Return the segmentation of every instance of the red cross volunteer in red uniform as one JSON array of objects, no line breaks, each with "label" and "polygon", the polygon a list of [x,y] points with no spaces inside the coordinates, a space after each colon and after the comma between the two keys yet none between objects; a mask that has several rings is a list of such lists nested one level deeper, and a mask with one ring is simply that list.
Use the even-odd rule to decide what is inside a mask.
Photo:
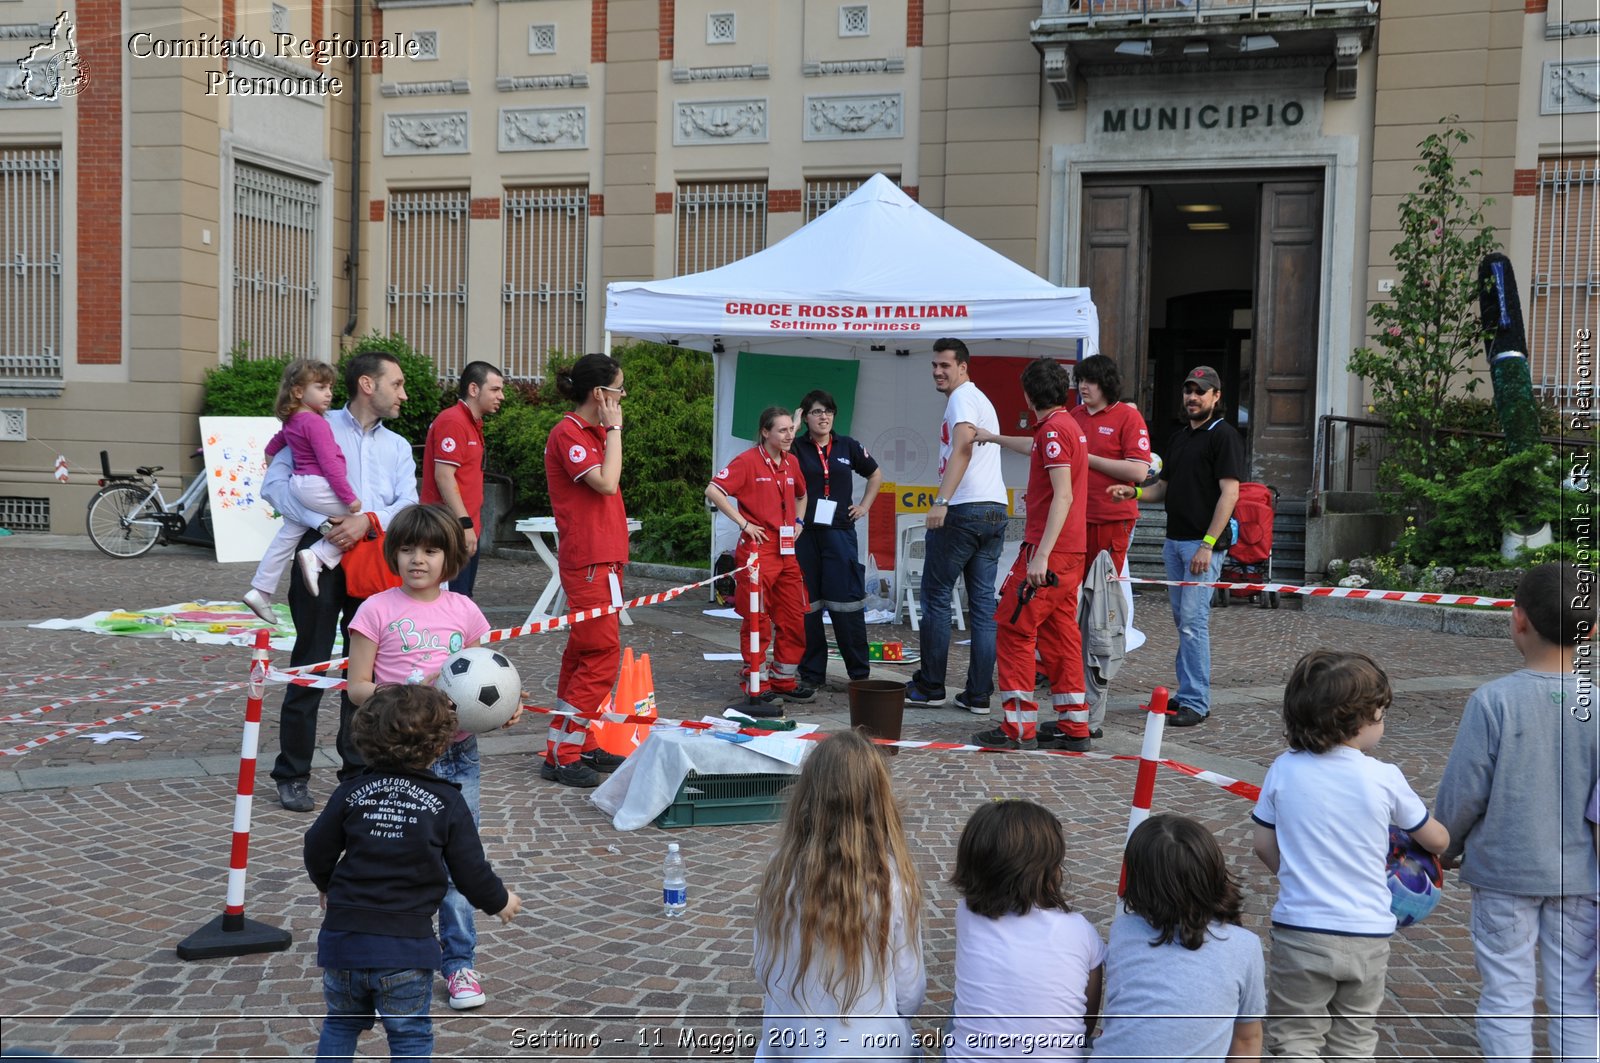
[{"label": "red cross volunteer in red uniform", "polygon": [[[1089,750],[1090,742],[1077,607],[1084,570],[1086,494],[1088,481],[1087,443],[1081,428],[1064,407],[1072,387],[1065,368],[1051,358],[1041,358],[1029,364],[1022,374],[1022,386],[1037,428],[1031,437],[1005,437],[979,429],[977,443],[994,442],[1030,457],[1024,545],[999,591],[996,616],[998,689],[1004,706],[1004,720],[1000,727],[973,735],[971,743],[995,748]],[[1057,721],[1042,731],[1037,729],[1038,706],[1034,698],[1036,649],[1048,677]]]},{"label": "red cross volunteer in red uniform", "polygon": [[[706,497],[720,512],[740,528],[741,536],[735,554],[735,567],[745,566],[752,552],[760,553],[760,616],[750,611],[748,573],[740,572],[733,603],[741,616],[741,649],[749,675],[757,676],[756,688],[763,704],[751,706],[753,716],[781,716],[777,702],[809,702],[816,690],[798,681],[798,671],[805,649],[804,618],[809,605],[794,545],[806,503],[804,482],[797,459],[790,453],[796,428],[790,411],[774,405],[761,413],[757,446],[735,457],[707,486]],[[760,675],[771,642],[773,661],[764,690]]]},{"label": "red cross volunteer in red uniform", "polygon": [[439,504],[450,510],[462,525],[467,541],[468,563],[448,582],[449,590],[471,597],[475,581],[482,524],[486,448],[482,421],[500,408],[504,395],[503,373],[487,362],[473,361],[463,369],[458,385],[458,402],[440,413],[430,425],[425,441],[420,501],[425,504]]},{"label": "red cross volunteer in red uniform", "polygon": [[[545,450],[545,467],[558,538],[558,567],[561,584],[572,611],[622,603],[621,577],[629,556],[627,516],[620,488],[622,460],[622,398],[626,395],[620,363],[605,354],[587,354],[556,377],[557,389],[576,406],[550,431]],[[597,711],[611,691],[619,674],[621,656],[619,615],[612,613],[570,625],[558,679],[557,708],[564,711]],[[600,774],[614,770],[625,759],[600,749],[586,722],[569,716],[553,716],[540,778],[574,787],[598,786]]]},{"label": "red cross volunteer in red uniform", "polygon": [[1114,360],[1104,355],[1094,355],[1079,362],[1075,372],[1081,403],[1070,412],[1087,436],[1089,475],[1087,493],[1085,566],[1090,565],[1102,550],[1111,552],[1114,571],[1121,573],[1138,512],[1136,499],[1118,500],[1107,491],[1114,484],[1139,485],[1147,478],[1152,453],[1145,421],[1132,405],[1120,401],[1121,376]]}]

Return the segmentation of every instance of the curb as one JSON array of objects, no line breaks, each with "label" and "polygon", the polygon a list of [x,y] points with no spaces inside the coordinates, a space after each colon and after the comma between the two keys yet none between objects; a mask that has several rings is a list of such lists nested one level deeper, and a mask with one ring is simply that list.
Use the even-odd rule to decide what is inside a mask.
[{"label": "curb", "polygon": [[1333,617],[1359,620],[1389,626],[1471,637],[1504,639],[1509,636],[1509,610],[1460,607],[1414,603],[1397,603],[1374,600],[1303,597],[1303,610]]}]

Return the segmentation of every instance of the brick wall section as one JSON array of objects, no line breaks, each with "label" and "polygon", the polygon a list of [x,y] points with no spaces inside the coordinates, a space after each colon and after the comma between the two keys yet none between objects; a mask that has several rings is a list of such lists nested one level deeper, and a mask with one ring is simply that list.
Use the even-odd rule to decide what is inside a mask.
[{"label": "brick wall section", "polygon": [[659,48],[658,59],[670,62],[674,57],[675,0],[659,0],[659,17],[658,26]]},{"label": "brick wall section", "polygon": [[606,63],[607,51],[608,15],[607,5],[608,0],[592,0],[591,15],[591,63]]},{"label": "brick wall section", "polygon": [[[383,10],[373,6],[371,10],[371,31],[370,36],[372,40],[381,41],[384,35],[383,22]],[[383,63],[381,56],[375,56],[370,60],[372,73],[377,74],[382,73]],[[355,72],[354,76],[359,76],[359,72]],[[358,4],[364,0],[357,0]],[[357,60],[357,65],[361,61]]]},{"label": "brick wall section", "polygon": [[674,193],[670,192],[657,192],[655,195],[655,213],[659,215],[666,214],[672,214],[674,209]]},{"label": "brick wall section", "polygon": [[[312,0],[311,9],[311,36],[313,40],[320,40],[325,38],[325,0]],[[313,57],[313,65],[319,67],[326,66],[326,62],[319,62]]]},{"label": "brick wall section", "polygon": [[501,216],[501,200],[497,197],[479,197],[470,199],[469,208],[469,218],[475,220],[498,220]]},{"label": "brick wall section", "polygon": [[[225,40],[232,40],[236,35],[236,9],[235,0],[222,0],[220,16],[221,37]],[[230,67],[227,57],[221,60],[222,69],[226,70]]]},{"label": "brick wall section", "polygon": [[1529,14],[1546,13],[1548,8],[1548,0],[1525,0],[1525,12]]},{"label": "brick wall section", "polygon": [[81,364],[121,364],[123,344],[123,174],[122,21],[120,0],[81,0],[75,7],[77,44],[84,69],[90,72],[90,81],[74,103],[78,110],[77,182],[79,220],[76,251],[78,259],[77,313],[79,322],[76,360]]},{"label": "brick wall section", "polygon": [[798,212],[802,209],[803,189],[769,189],[767,205],[768,212],[772,214]]},{"label": "brick wall section", "polygon": [[605,212],[604,209],[604,198],[603,194],[591,193],[589,197],[589,213],[591,217],[603,217]]},{"label": "brick wall section", "polygon": [[924,0],[908,0],[907,11],[907,47],[919,48],[923,46]]},{"label": "brick wall section", "polygon": [[909,198],[915,202],[919,201],[920,186],[901,186],[901,191],[906,194]]},{"label": "brick wall section", "polygon": [[1513,196],[1532,196],[1536,194],[1538,173],[1537,169],[1514,169]]}]

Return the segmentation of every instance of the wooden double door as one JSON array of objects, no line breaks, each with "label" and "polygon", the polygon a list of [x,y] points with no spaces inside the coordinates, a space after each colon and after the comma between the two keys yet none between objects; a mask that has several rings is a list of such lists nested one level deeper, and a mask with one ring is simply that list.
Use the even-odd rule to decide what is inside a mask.
[{"label": "wooden double door", "polygon": [[[1323,185],[1320,175],[1227,176],[1229,183],[1250,182],[1256,189],[1255,247],[1248,336],[1249,358],[1216,368],[1237,378],[1225,381],[1224,394],[1230,413],[1246,407],[1250,417],[1245,429],[1251,478],[1275,486],[1287,497],[1303,496],[1311,484],[1321,305]],[[1153,233],[1150,183],[1086,183],[1083,190],[1079,283],[1090,288],[1099,316],[1101,352],[1118,360],[1128,397],[1149,396],[1156,404],[1148,413],[1158,450],[1166,442],[1159,413],[1176,397],[1151,393],[1156,381],[1170,388],[1171,371],[1160,372],[1151,357],[1151,262]],[[1214,288],[1209,277],[1195,276],[1191,290]],[[1206,359],[1197,352],[1192,360],[1199,365]]]}]

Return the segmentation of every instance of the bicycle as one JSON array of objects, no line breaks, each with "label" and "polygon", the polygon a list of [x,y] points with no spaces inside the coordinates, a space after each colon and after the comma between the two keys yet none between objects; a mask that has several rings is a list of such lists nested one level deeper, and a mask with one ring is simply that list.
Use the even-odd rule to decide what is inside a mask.
[{"label": "bicycle", "polygon": [[[89,538],[100,551],[115,558],[140,557],[158,544],[174,542],[203,546],[215,545],[204,468],[173,503],[167,503],[158,476],[163,466],[138,467],[133,474],[111,473],[107,450],[99,453],[102,470],[101,488],[89,502],[86,521]],[[196,449],[194,456],[201,459],[203,451]]]}]

